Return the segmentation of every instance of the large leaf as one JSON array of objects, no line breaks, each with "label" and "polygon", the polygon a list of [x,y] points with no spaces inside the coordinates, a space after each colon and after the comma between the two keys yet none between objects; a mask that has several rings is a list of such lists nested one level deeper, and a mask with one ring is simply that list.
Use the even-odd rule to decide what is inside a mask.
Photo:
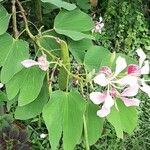
[{"label": "large leaf", "polygon": [[84,40],[76,41],[70,40],[69,43],[69,49],[74,57],[78,63],[83,64],[84,58],[86,51],[87,50],[91,47],[93,46],[91,45],[93,45],[91,40],[87,39],[82,39]]},{"label": "large leaf", "polygon": [[14,75],[20,71],[23,67],[20,62],[28,58],[29,58],[29,52],[28,45],[25,41],[19,40],[14,40],[9,34],[5,34],[0,36],[0,65],[4,67],[2,67],[1,76],[1,82],[3,83],[7,83]]},{"label": "large leaf", "polygon": [[63,144],[64,150],[73,150],[75,146],[79,141],[81,137],[83,125],[83,114],[85,110],[85,105],[84,101],[80,95],[79,93],[75,92],[66,93],[61,91],[56,91],[52,93],[50,101],[44,108],[43,111],[43,116],[47,127],[49,132],[49,138],[52,148],[52,150],[54,150],[57,148],[59,141],[61,137],[62,131],[63,133]]},{"label": "large leaf", "polygon": [[8,28],[8,26],[10,18],[11,15],[9,14],[8,13],[5,8],[1,5],[0,6],[0,35],[4,34]]},{"label": "large leaf", "polygon": [[39,95],[34,101],[27,105],[23,106],[18,106],[16,109],[15,114],[15,118],[17,119],[24,120],[29,119],[35,117],[41,113],[43,109],[44,106],[48,100],[48,86],[47,88],[46,84],[44,84]]},{"label": "large leaf", "polygon": [[86,113],[86,121],[87,125],[88,141],[90,145],[93,145],[101,136],[101,135],[103,128],[103,119],[97,116],[96,113],[98,111],[99,107],[91,103],[90,102],[87,106]]},{"label": "large leaf", "polygon": [[76,8],[76,5],[75,4],[71,4],[62,0],[40,0],[43,2],[47,2],[52,4],[58,7],[59,8],[63,8],[67,10],[72,10]]},{"label": "large leaf", "polygon": [[[43,83],[44,78],[46,73],[37,67],[32,67],[28,69],[24,69],[13,77],[6,85],[6,90],[8,98],[9,99],[11,100],[12,99],[19,93],[18,104],[19,106],[23,106],[28,104],[34,101],[38,96],[41,90]],[[15,89],[14,87],[15,85]]]},{"label": "large leaf", "polygon": [[110,64],[111,60],[111,54],[106,48],[99,46],[94,46],[90,48],[85,55],[84,64],[87,70],[92,71],[94,68],[97,72],[98,71],[102,64],[103,59],[108,60]]},{"label": "large leaf", "polygon": [[80,40],[84,38],[93,39],[93,38],[94,37],[87,33],[92,30],[94,24],[93,23],[92,18],[83,12],[78,9],[76,9],[74,10],[69,12],[67,11],[61,11],[56,17],[54,23],[54,28],[57,33],[65,35],[73,39],[74,40]]},{"label": "large leaf", "polygon": [[126,133],[132,134],[133,131],[137,125],[137,123],[138,117],[137,112],[135,107],[126,107],[120,99],[116,100],[116,101],[119,111],[114,107],[112,108],[111,112],[107,117],[108,121],[114,126],[116,133],[119,138],[123,138],[123,132],[128,132]]}]

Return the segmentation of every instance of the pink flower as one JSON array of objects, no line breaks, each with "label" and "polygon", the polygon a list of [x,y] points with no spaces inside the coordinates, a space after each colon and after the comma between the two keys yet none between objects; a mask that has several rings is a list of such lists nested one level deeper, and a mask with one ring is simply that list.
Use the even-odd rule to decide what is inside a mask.
[{"label": "pink flower", "polygon": [[137,85],[133,85],[135,86],[130,86],[125,89],[121,94],[120,97],[124,103],[127,107],[132,106],[139,106],[140,101],[136,98],[130,98],[137,95],[138,93],[138,89],[139,89]]},{"label": "pink flower", "polygon": [[[127,107],[132,106],[139,106],[139,100],[132,97],[134,96],[138,93],[138,89],[139,89],[137,82],[138,82],[137,78],[131,75],[125,75],[124,77],[120,78],[119,79],[119,75],[127,66],[125,59],[119,56],[116,61],[116,68],[114,74],[109,67],[105,66],[102,67],[99,72],[94,79],[94,82],[98,84],[103,87],[106,87],[107,90],[101,93],[102,92],[93,92],[90,94],[90,98],[93,103],[97,105],[103,103],[103,104],[100,110],[97,111],[97,115],[100,117],[105,117],[110,113],[111,107],[115,104],[116,109],[118,110],[117,105],[115,102],[115,100],[113,98],[117,97],[121,99]],[[123,92],[120,92],[119,94],[118,90],[123,90]],[[127,86],[127,87],[124,91],[123,89]]]},{"label": "pink flower", "polygon": [[4,86],[1,82],[0,84],[0,88],[2,88]]},{"label": "pink flower", "polygon": [[132,77],[138,80],[138,84],[137,87],[141,89],[141,90],[149,95],[150,98],[150,86],[145,83],[146,79],[145,81],[143,77],[141,80],[140,76],[143,75],[148,74],[150,73],[150,69],[149,62],[147,59],[145,62],[146,56],[146,55],[140,47],[139,49],[136,50],[138,51],[136,51],[139,57],[139,65],[131,64],[128,66],[128,74],[134,76]]},{"label": "pink flower", "polygon": [[95,26],[93,30],[92,31],[92,32],[101,33],[102,31],[103,26],[104,28],[104,23],[101,21],[103,21],[102,17],[99,17],[99,21],[97,21],[95,22]]},{"label": "pink flower", "polygon": [[22,61],[21,63],[24,67],[29,68],[33,66],[38,65],[41,70],[46,71],[48,70],[49,66],[49,62],[47,60],[46,55],[43,55],[39,57],[38,60],[39,61],[35,61],[30,59]]},{"label": "pink flower", "polygon": [[100,117],[106,117],[110,112],[111,107],[114,105],[114,101],[111,96],[109,92],[107,91],[106,91],[102,93],[100,92],[93,92],[90,94],[90,98],[93,103],[95,104],[99,104],[103,103],[102,109],[98,111],[97,110],[97,115]]}]

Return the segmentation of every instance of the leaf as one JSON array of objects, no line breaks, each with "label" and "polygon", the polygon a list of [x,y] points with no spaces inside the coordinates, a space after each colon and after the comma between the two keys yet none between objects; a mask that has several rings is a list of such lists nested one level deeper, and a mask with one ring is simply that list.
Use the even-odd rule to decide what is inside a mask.
[{"label": "leaf", "polygon": [[[13,77],[6,85],[6,90],[8,98],[9,99],[13,99],[19,92],[18,104],[19,106],[23,106],[28,104],[34,101],[38,96],[41,90],[43,83],[44,78],[46,73],[37,67],[30,67],[32,68],[24,69]],[[15,85],[15,89],[14,87]]]},{"label": "leaf", "polygon": [[87,15],[87,14],[83,12],[78,9],[76,9],[72,11],[61,11],[56,17],[54,23],[54,28],[57,33],[65,35],[71,38],[76,41],[80,40],[84,38],[90,39],[94,39],[95,38],[88,33],[89,32],[93,29],[94,24],[91,17]]},{"label": "leaf", "polygon": [[105,48],[100,46],[94,46],[90,48],[85,55],[84,64],[87,70],[92,71],[94,68],[97,72],[101,66],[103,59],[109,58],[108,59],[110,63],[111,54],[110,56],[111,53]]},{"label": "leaf", "polygon": [[76,60],[79,64],[83,64],[84,58],[86,51],[87,50],[91,47],[93,46],[91,45],[93,45],[91,40],[87,39],[82,39],[84,40],[76,41],[70,40],[69,43],[69,49],[72,54]]},{"label": "leaf", "polygon": [[83,9],[86,10],[90,9],[91,7],[90,2],[89,4],[89,0],[76,0],[78,6]]},{"label": "leaf", "polygon": [[65,69],[64,67],[61,67],[59,71],[58,81],[59,87],[61,90],[65,90],[67,88],[69,80],[69,75],[67,71],[65,70],[68,69],[66,70],[70,71],[70,60],[68,46],[66,42],[62,40],[60,40],[61,54],[61,60],[63,61],[63,65],[67,68]]},{"label": "leaf", "polygon": [[47,103],[48,99],[48,88],[46,84],[44,84],[39,95],[38,96],[34,101],[24,106],[18,106],[16,109],[15,113],[15,117],[16,119],[25,120],[36,117],[38,115],[42,112],[44,105]]},{"label": "leaf", "polygon": [[11,15],[9,14],[8,13],[5,8],[1,5],[0,6],[0,35],[4,34],[8,28],[9,22]]},{"label": "leaf", "polygon": [[123,132],[128,132],[126,133],[132,134],[133,132],[133,131],[137,125],[138,117],[137,112],[135,107],[126,107],[120,99],[119,99],[117,100],[116,100],[119,111],[114,107],[112,108],[111,112],[107,117],[108,121],[113,125],[116,131],[117,137],[122,138],[123,138]]},{"label": "leaf", "polygon": [[101,136],[101,135],[103,128],[103,122],[104,120],[96,115],[97,111],[98,111],[99,107],[91,103],[88,103],[86,113],[86,117],[87,129],[88,137],[89,145],[93,145]]},{"label": "leaf", "polygon": [[76,7],[76,5],[74,4],[69,3],[62,0],[42,0],[40,1],[50,3],[58,7],[59,8],[63,8],[70,11],[71,10],[75,9]]},{"label": "leaf", "polygon": [[73,150],[75,146],[79,141],[81,137],[83,125],[83,114],[85,110],[85,104],[83,99],[80,95],[79,93],[75,92],[66,93],[61,91],[56,91],[52,93],[50,101],[44,108],[43,111],[43,117],[49,132],[49,138],[52,148],[52,150],[55,150],[56,149],[58,144],[61,137],[62,131],[63,133],[63,144],[64,150]]},{"label": "leaf", "polygon": [[1,81],[2,83],[6,83],[17,73],[22,70],[23,66],[22,67],[21,61],[25,60],[25,59],[29,58],[29,50],[28,45],[25,41],[19,40],[14,40],[9,34],[5,34],[1,36],[0,37],[0,54],[1,52],[0,61],[0,65],[2,65],[3,66],[1,72]]}]

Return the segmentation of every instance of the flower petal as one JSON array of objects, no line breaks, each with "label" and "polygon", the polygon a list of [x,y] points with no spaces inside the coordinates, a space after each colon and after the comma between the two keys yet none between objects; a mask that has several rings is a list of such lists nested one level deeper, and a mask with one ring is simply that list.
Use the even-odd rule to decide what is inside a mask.
[{"label": "flower petal", "polygon": [[43,55],[38,58],[39,66],[41,69],[41,70],[46,71],[48,70],[49,66],[49,62],[47,60],[47,56],[45,55]]},{"label": "flower petal", "polygon": [[150,66],[148,65],[150,65],[148,60],[146,61],[144,61],[144,65],[141,69],[141,74],[149,74],[150,72]]},{"label": "flower petal", "polygon": [[108,76],[112,75],[112,73],[111,69],[107,66],[102,66],[100,70],[100,73],[102,73]]},{"label": "flower petal", "polygon": [[31,59],[27,59],[29,60],[25,60],[21,62],[22,65],[27,68],[37,65],[39,65],[39,63]]},{"label": "flower petal", "polygon": [[116,65],[115,76],[116,76],[127,67],[127,65],[126,61],[123,57],[119,56],[116,61]]},{"label": "flower petal", "polygon": [[136,50],[138,57],[139,55],[139,65],[141,69],[143,63],[146,58],[146,54],[144,52],[141,48],[139,48]]},{"label": "flower petal", "polygon": [[107,79],[105,74],[101,73],[99,74],[94,78],[94,82],[100,85],[101,86],[106,86],[110,83],[109,82]]},{"label": "flower petal", "polygon": [[110,108],[114,105],[114,101],[108,91],[107,94],[105,98],[104,105],[105,108]]},{"label": "flower petal", "polygon": [[130,86],[125,89],[121,94],[121,96],[128,96],[126,97],[134,96],[138,94],[139,85],[137,84]]},{"label": "flower petal", "polygon": [[139,100],[135,98],[129,99],[130,98],[121,97],[122,100],[127,107],[132,106],[139,106],[140,102]]},{"label": "flower petal", "polygon": [[4,86],[1,82],[0,84],[0,88],[2,88]]},{"label": "flower petal", "polygon": [[129,66],[128,64],[127,72],[128,70],[128,75],[134,75],[139,76],[141,74],[141,70],[139,66],[135,64],[130,64]]},{"label": "flower petal", "polygon": [[145,83],[143,79],[141,83],[142,83],[142,86],[140,88],[143,92],[147,93],[150,98],[150,86]]},{"label": "flower petal", "polygon": [[116,83],[122,85],[122,86],[129,85],[131,86],[137,84],[138,82],[138,77],[130,75],[128,75],[120,79],[115,81],[114,83]]},{"label": "flower petal", "polygon": [[91,101],[95,104],[99,104],[105,101],[106,95],[105,93],[97,92],[92,92],[90,95],[90,97]]},{"label": "flower petal", "polygon": [[97,111],[97,116],[102,117],[102,118],[107,116],[110,112],[110,108],[106,108],[103,106],[102,105],[102,109]]}]

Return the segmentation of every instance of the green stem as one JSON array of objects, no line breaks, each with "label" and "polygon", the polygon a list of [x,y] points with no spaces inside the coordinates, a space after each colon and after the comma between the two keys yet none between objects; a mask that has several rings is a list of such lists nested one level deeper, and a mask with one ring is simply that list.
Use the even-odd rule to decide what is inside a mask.
[{"label": "green stem", "polygon": [[16,0],[12,0],[11,3],[12,1],[12,18],[13,26],[13,30],[14,38],[17,38],[18,34],[17,24],[16,17],[16,8],[15,3],[16,5]]},{"label": "green stem", "polygon": [[85,146],[86,150],[90,150],[88,139],[87,126],[86,122],[85,115],[83,115],[83,119],[84,129],[84,134],[85,142]]}]

